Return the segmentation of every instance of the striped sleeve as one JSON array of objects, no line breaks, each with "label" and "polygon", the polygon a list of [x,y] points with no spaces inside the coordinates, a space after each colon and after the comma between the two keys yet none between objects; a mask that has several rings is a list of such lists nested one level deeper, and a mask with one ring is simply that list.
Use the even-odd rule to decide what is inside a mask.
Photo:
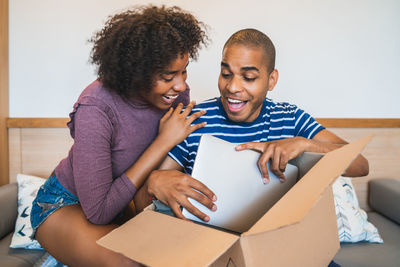
[{"label": "striped sleeve", "polygon": [[301,136],[306,138],[311,139],[319,132],[325,128],[314,119],[311,115],[307,113],[303,110],[298,108],[296,111],[295,116],[295,136]]},{"label": "striped sleeve", "polygon": [[168,156],[172,158],[174,160],[181,166],[182,166],[184,169],[188,162],[188,156],[189,152],[187,148],[187,142],[185,139],[184,141],[173,148],[168,154]]}]

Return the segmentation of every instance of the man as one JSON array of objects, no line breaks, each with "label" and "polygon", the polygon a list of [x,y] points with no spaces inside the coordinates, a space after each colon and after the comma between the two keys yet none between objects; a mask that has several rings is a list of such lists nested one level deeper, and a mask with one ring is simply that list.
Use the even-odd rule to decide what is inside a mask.
[{"label": "man", "polygon": [[[177,217],[186,219],[181,212],[181,206],[204,221],[209,221],[209,217],[197,209],[189,202],[188,197],[194,199],[206,206],[212,211],[218,209],[214,203],[216,196],[204,185],[190,176],[196,155],[198,145],[201,135],[207,133],[233,143],[241,143],[236,148],[237,150],[252,149],[261,153],[258,164],[264,183],[268,183],[269,179],[266,162],[270,161],[270,168],[284,183],[285,179],[284,172],[288,161],[305,152],[325,153],[345,145],[345,141],[326,129],[312,118],[309,114],[295,106],[288,103],[277,103],[265,97],[267,93],[273,90],[278,80],[279,75],[275,67],[275,48],[270,39],[260,31],[253,29],[244,29],[233,34],[224,45],[221,64],[221,70],[218,83],[220,97],[208,100],[195,106],[192,111],[207,110],[206,114],[196,120],[196,123],[207,123],[206,126],[189,135],[183,142],[170,151],[167,157],[158,170],[153,172],[135,198],[135,202],[139,210],[148,203],[149,196],[155,197],[169,206]],[[343,175],[352,177],[367,175],[369,170],[368,161],[360,154],[347,169]],[[175,172],[167,179],[162,179],[166,171]],[[181,173],[183,169],[186,174]]]}]

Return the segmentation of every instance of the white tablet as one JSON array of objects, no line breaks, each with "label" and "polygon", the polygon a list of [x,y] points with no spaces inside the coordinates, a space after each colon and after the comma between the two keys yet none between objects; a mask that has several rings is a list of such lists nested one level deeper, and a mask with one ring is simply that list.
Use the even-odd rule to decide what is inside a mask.
[{"label": "white tablet", "polygon": [[[282,183],[273,173],[269,171],[270,182],[264,185],[262,176],[256,164],[261,154],[251,150],[236,151],[235,146],[237,145],[209,135],[202,135],[193,169],[192,176],[200,181],[210,188],[217,196],[217,211],[213,212],[193,199],[188,199],[192,204],[211,218],[208,224],[226,229],[232,231],[241,233],[246,231],[274,205],[297,181],[298,170],[296,166],[288,164],[285,172],[286,182]],[[204,223],[185,209],[182,214],[189,219]]]}]

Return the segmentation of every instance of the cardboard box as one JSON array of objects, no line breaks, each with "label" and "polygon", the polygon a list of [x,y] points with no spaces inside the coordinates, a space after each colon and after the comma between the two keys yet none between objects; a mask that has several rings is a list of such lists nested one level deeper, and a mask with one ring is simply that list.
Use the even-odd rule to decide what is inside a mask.
[{"label": "cardboard box", "polygon": [[358,155],[372,137],[366,137],[321,156],[310,153],[305,153],[292,162],[300,169],[300,175],[305,174],[273,207],[246,232],[238,235],[218,230],[205,226],[185,221],[166,215],[149,210],[144,211],[123,225],[97,241],[102,246],[123,254],[132,259],[149,266],[222,266],[226,267],[253,266],[314,266],[318,267],[327,266],[340,248],[332,190],[331,185],[337,177],[341,175],[354,158]]}]

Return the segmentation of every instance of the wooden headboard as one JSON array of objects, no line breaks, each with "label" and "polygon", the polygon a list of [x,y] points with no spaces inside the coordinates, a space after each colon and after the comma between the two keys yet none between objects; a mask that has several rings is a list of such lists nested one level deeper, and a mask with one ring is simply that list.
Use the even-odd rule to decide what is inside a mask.
[{"label": "wooden headboard", "polygon": [[[48,177],[60,160],[67,156],[69,150],[73,142],[68,130],[65,126],[67,119],[8,119],[9,149],[9,182],[15,182],[17,173],[30,174],[45,178]],[[393,128],[328,128],[332,131],[349,142],[368,135],[374,135],[373,139],[364,150],[363,155],[369,160],[370,168],[370,174],[365,177],[352,179],[355,186],[360,204],[362,208],[369,210],[367,201],[368,189],[367,183],[369,179],[382,178],[393,178],[400,179],[400,129],[398,126]],[[341,119],[342,124],[328,120],[321,123],[328,126],[343,125],[346,127],[357,125]],[[365,124],[368,125],[377,125],[375,124]]]},{"label": "wooden headboard", "polygon": [[9,175],[10,182],[15,181],[17,172],[47,178],[58,164],[60,160],[66,157],[70,148],[73,144],[73,140],[70,136],[67,128],[8,128],[9,140]]}]

